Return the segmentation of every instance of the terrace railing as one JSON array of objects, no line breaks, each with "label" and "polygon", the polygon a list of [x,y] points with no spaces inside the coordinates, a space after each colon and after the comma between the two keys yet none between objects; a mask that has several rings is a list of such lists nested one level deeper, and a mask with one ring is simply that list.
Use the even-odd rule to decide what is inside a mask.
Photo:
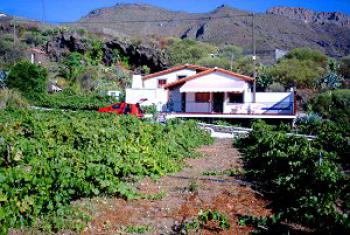
[{"label": "terrace railing", "polygon": [[251,103],[253,102],[245,103],[233,103],[215,104],[212,102],[186,102],[185,104],[182,102],[169,102],[166,106],[167,112],[184,113],[208,113],[239,114],[281,114],[290,115],[295,114],[294,106],[294,102],[288,102],[284,101],[279,103],[273,102],[263,102]]}]

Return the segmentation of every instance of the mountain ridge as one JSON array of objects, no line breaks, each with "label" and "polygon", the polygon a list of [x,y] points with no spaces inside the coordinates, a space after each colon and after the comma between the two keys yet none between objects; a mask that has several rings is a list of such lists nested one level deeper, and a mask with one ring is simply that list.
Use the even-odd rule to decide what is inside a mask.
[{"label": "mountain ridge", "polygon": [[[252,36],[252,21],[251,12],[233,8],[227,5],[222,5],[207,13],[189,13],[182,11],[172,11],[167,9],[146,4],[118,4],[112,7],[102,8],[92,12],[81,18],[78,24],[94,32],[119,37],[127,36],[145,39],[155,37],[175,37],[202,41],[221,46],[233,44],[245,48],[251,48]],[[339,57],[350,54],[350,25],[345,24],[349,16],[342,13],[337,14],[327,13],[318,13],[311,10],[299,8],[301,12],[295,11],[295,8],[281,7],[276,7],[268,10],[264,13],[255,13],[255,27],[256,41],[258,50],[272,51],[276,49],[289,50],[298,47],[308,47],[322,51],[331,57]],[[303,19],[308,17],[311,19],[306,23]]]}]

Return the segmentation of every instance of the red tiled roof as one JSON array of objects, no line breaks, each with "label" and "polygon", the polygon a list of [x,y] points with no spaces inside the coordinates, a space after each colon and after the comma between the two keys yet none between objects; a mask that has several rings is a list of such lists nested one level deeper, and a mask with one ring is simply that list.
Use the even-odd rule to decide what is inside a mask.
[{"label": "red tiled roof", "polygon": [[228,75],[233,76],[247,82],[253,82],[254,80],[254,78],[236,73],[231,71],[226,70],[219,68],[215,68],[211,69],[208,69],[202,72],[196,74],[179,80],[172,83],[167,84],[162,87],[166,89],[167,89],[184,83],[191,80],[205,75],[210,74],[214,72],[219,72]]},{"label": "red tiled roof", "polygon": [[181,65],[170,68],[162,71],[151,74],[148,75],[143,77],[143,81],[144,80],[160,76],[167,74],[184,69],[190,69],[203,71],[208,70],[208,68],[200,66],[188,64],[184,65]]},{"label": "red tiled roof", "polygon": [[30,51],[40,54],[47,55],[47,53],[42,50],[38,48],[30,48],[26,50]]}]

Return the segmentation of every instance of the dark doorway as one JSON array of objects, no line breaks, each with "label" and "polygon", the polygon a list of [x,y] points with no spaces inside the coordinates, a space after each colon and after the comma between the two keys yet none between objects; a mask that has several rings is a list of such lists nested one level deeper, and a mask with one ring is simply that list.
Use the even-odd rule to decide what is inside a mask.
[{"label": "dark doorway", "polygon": [[213,93],[213,112],[222,113],[223,113],[224,94],[225,93]]},{"label": "dark doorway", "polygon": [[182,93],[181,104],[181,108],[182,112],[186,112],[186,93]]}]

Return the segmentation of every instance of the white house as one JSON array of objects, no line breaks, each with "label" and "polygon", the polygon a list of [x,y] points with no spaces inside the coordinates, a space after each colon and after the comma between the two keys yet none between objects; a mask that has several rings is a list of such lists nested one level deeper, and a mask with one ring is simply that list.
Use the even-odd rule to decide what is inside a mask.
[{"label": "white house", "polygon": [[126,102],[131,103],[136,103],[143,98],[148,100],[141,105],[148,105],[155,104],[158,110],[163,112],[201,116],[205,117],[212,115],[275,115],[287,115],[291,117],[295,115],[294,98],[294,92],[258,92],[254,93],[252,89],[254,81],[252,77],[246,76],[230,71],[218,68],[209,69],[204,67],[185,64],[187,65],[178,66],[156,73],[145,76],[134,75],[133,80],[132,88],[126,90]]}]

